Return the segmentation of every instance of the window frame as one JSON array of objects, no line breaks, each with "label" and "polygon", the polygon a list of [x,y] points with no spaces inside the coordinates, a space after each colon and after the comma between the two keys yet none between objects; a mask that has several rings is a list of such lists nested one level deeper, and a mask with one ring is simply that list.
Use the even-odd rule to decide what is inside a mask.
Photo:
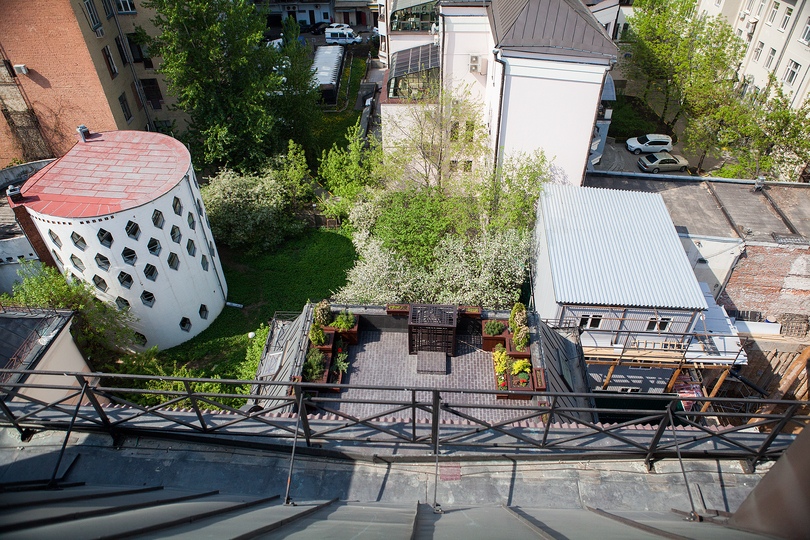
[{"label": "window frame", "polygon": [[[116,4],[117,14],[133,14],[137,13],[134,0],[115,0]],[[130,9],[126,9],[127,6]]]},{"label": "window frame", "polygon": [[93,0],[83,0],[83,4],[84,4],[91,30],[95,32],[97,30],[102,26],[102,23],[97,10],[95,4]]},{"label": "window frame", "polygon": [[[102,49],[102,53],[110,75],[111,79],[115,79],[119,74],[119,72],[112,56],[111,50],[109,45],[105,45]],[[119,101],[120,103],[120,96]]]},{"label": "window frame", "polygon": [[800,38],[799,39],[800,42],[806,45],[810,42],[810,17],[808,17],[808,19],[802,33]]},{"label": "window frame", "polygon": [[132,113],[127,101],[126,92],[123,92],[119,97],[119,104],[121,108],[128,125],[132,121],[133,117]]},{"label": "window frame", "polygon": [[752,57],[752,61],[756,63],[757,62],[758,62],[765,45],[763,41],[758,41],[758,42],[753,52]]},{"label": "window frame", "polygon": [[774,48],[770,48],[769,53],[766,59],[764,66],[766,69],[770,69],[776,54],[776,49]]},{"label": "window frame", "polygon": [[788,26],[793,13],[793,8],[788,7],[783,18],[778,31],[785,32]]},{"label": "window frame", "polygon": [[781,7],[780,2],[774,2],[774,3],[766,21],[766,24],[771,25],[774,23],[777,14],[780,7]]},{"label": "window frame", "polygon": [[796,81],[801,70],[802,66],[792,59],[789,59],[789,63],[786,67],[785,73],[782,79],[782,83],[792,87]]}]

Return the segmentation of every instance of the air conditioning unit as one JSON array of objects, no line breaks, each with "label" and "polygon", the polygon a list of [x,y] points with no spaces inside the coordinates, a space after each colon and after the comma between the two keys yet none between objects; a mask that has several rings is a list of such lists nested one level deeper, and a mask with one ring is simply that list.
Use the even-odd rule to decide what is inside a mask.
[{"label": "air conditioning unit", "polygon": [[287,6],[285,7],[286,11],[297,11],[297,7],[293,5],[294,6]]},{"label": "air conditioning unit", "polygon": [[20,64],[18,65],[14,65],[13,67],[16,74],[21,75],[25,75],[29,73],[29,71],[25,64]]},{"label": "air conditioning unit", "polygon": [[102,38],[105,36],[105,32],[103,27],[99,27],[95,32],[97,38]]},{"label": "air conditioning unit", "polygon": [[470,73],[474,73],[482,75],[486,75],[486,58],[480,55],[470,55],[469,69]]}]

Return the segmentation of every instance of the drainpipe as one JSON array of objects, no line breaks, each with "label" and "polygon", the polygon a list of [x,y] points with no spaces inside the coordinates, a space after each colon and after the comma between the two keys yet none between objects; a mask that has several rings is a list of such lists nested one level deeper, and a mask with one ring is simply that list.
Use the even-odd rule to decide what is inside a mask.
[{"label": "drainpipe", "polygon": [[500,88],[499,101],[496,119],[496,132],[494,156],[493,163],[495,172],[497,169],[499,161],[500,148],[499,150],[500,139],[501,120],[505,85],[505,74],[507,66],[506,62],[499,58],[501,51],[498,49],[494,49],[493,52],[495,61],[502,65],[502,71]]}]

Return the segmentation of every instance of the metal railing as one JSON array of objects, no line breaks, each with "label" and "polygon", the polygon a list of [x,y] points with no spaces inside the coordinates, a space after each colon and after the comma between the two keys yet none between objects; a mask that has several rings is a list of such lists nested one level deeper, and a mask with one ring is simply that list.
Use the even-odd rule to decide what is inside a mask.
[{"label": "metal railing", "polygon": [[[114,436],[130,434],[217,439],[217,443],[232,444],[252,440],[251,445],[288,446],[296,439],[328,451],[405,460],[427,455],[510,456],[529,459],[640,458],[649,465],[655,460],[680,456],[745,460],[753,467],[760,459],[779,457],[795,437],[785,431],[787,427],[804,428],[810,417],[799,410],[810,406],[810,402],[692,397],[621,394],[625,408],[570,407],[563,403],[596,397],[592,394],[534,392],[532,401],[495,400],[500,391],[322,384],[204,379],[92,373],[17,371],[30,375],[25,383],[0,383],[0,424],[20,430],[66,429],[107,432]],[[246,411],[239,408],[243,400],[259,399],[263,396],[249,393],[251,385],[287,387],[271,408]],[[722,409],[731,401],[778,406],[783,412],[748,413]],[[593,415],[624,415],[628,420],[608,424],[590,421]],[[212,384],[224,385],[230,393],[204,392]],[[66,405],[83,395],[82,405]],[[685,401],[695,403],[689,411],[682,410]],[[54,396],[50,402],[33,393]],[[710,410],[701,412],[703,403],[710,404]],[[530,393],[522,392],[508,395],[513,398]],[[304,414],[282,412],[294,408]],[[167,389],[142,388],[149,384]]]}]

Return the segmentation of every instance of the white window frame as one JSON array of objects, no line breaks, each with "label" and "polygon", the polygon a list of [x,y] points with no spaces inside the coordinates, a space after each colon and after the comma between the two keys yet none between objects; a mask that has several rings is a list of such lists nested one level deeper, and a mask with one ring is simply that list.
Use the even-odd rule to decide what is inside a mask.
[{"label": "white window frame", "polygon": [[766,4],[766,1],[768,0],[761,0],[759,5],[757,9],[756,15],[757,17],[761,16],[762,13]]},{"label": "white window frame", "polygon": [[753,53],[752,58],[753,62],[758,62],[759,59],[762,51],[764,48],[764,42],[760,41],[759,41],[756,46]]},{"label": "white window frame", "polygon": [[748,14],[750,14],[751,11],[753,7],[753,4],[754,0],[748,0],[744,9],[744,12]]},{"label": "white window frame", "polygon": [[84,0],[85,9],[88,15],[89,22],[92,30],[95,31],[99,29],[102,25],[102,24],[97,11],[93,0]]},{"label": "white window frame", "polygon": [[769,14],[766,24],[771,25],[772,25],[775,20],[778,11],[780,7],[780,3],[778,2],[774,2],[771,12]]},{"label": "white window frame", "polygon": [[793,86],[796,80],[801,69],[801,65],[794,61],[795,60],[790,59],[785,71],[782,82],[788,86]]},{"label": "white window frame", "polygon": [[784,32],[789,24],[790,18],[792,17],[793,9],[791,8],[787,8],[781,24],[779,28],[780,31]]},{"label": "white window frame", "polygon": [[127,14],[136,13],[135,4],[134,0],[116,0],[117,13],[122,14]]},{"label": "white window frame", "polygon": [[772,48],[770,48],[768,56],[764,65],[765,69],[770,69],[776,54],[776,49]]},{"label": "white window frame", "polygon": [[805,27],[799,40],[801,42],[805,44],[806,44],[810,43],[810,18],[809,16]]},{"label": "white window frame", "polygon": [[113,79],[119,75],[119,72],[115,63],[109,46],[103,46],[102,49],[102,53],[108,65],[108,69],[111,77]]},{"label": "white window frame", "polygon": [[720,7],[722,2],[722,0],[715,0],[715,4],[713,4],[717,7]]},{"label": "white window frame", "polygon": [[604,317],[600,314],[596,314],[594,315],[582,315],[580,318],[580,328],[583,330],[599,329],[601,326]]}]

